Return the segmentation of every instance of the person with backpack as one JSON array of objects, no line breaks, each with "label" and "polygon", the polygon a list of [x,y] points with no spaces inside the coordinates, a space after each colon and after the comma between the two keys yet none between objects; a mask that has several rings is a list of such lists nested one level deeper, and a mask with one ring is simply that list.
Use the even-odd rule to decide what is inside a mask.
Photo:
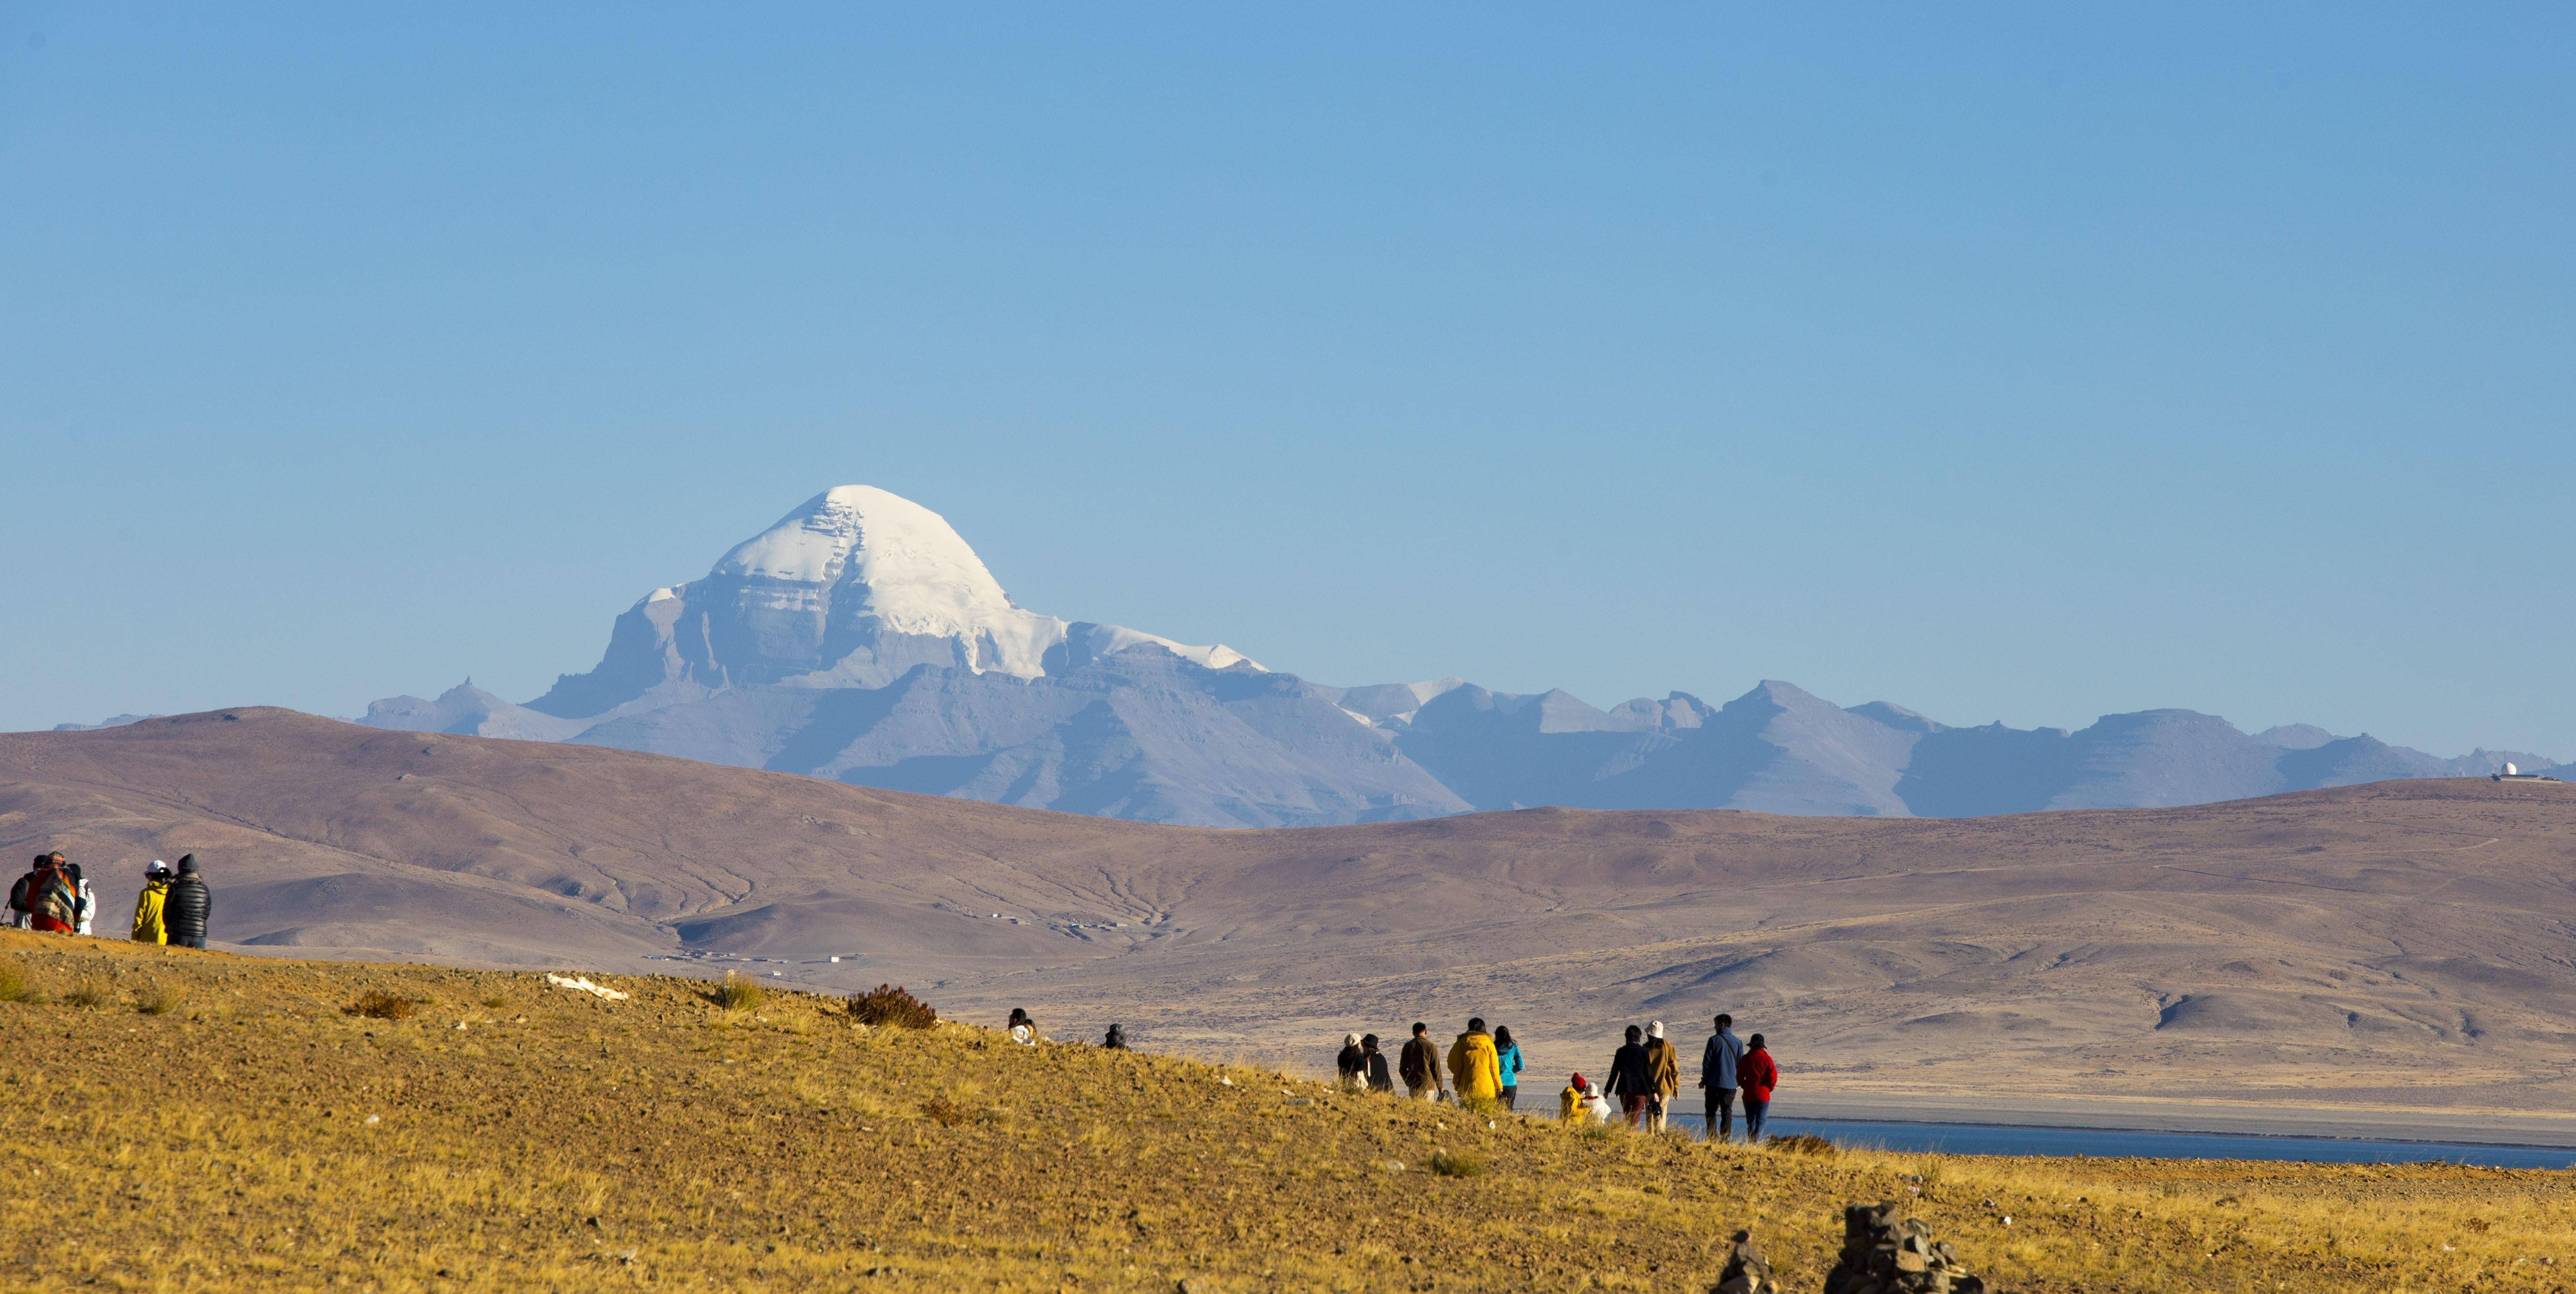
[{"label": "person with backpack", "polygon": [[1495,1029],[1494,1041],[1497,1051],[1497,1065],[1501,1083],[1500,1100],[1506,1110],[1515,1109],[1519,1074],[1523,1068],[1523,1055],[1507,1026]]},{"label": "person with backpack", "polygon": [[156,859],[147,867],[146,884],[138,895],[130,937],[132,941],[162,944],[168,943],[168,933],[165,923],[165,907],[171,881],[171,870],[166,862]]},{"label": "person with backpack", "polygon": [[1409,1096],[1416,1100],[1433,1100],[1445,1098],[1448,1094],[1441,1076],[1441,1058],[1436,1044],[1428,1036],[1428,1025],[1423,1022],[1414,1022],[1412,1035],[1400,1054],[1398,1070],[1407,1087]]},{"label": "person with backpack", "polygon": [[1121,1024],[1114,1022],[1109,1026],[1102,1045],[1105,1049],[1118,1050],[1128,1050],[1129,1045]]},{"label": "person with backpack", "polygon": [[1456,1036],[1447,1058],[1456,1097],[1463,1104],[1469,1102],[1490,1102],[1498,1099],[1501,1088],[1495,1041],[1487,1032],[1482,1017],[1469,1020],[1467,1030]]},{"label": "person with backpack", "polygon": [[40,932],[76,933],[78,902],[76,883],[65,865],[65,857],[59,850],[38,859],[36,868],[30,873],[24,903],[29,919],[27,928]]},{"label": "person with backpack", "polygon": [[163,917],[169,945],[199,949],[205,949],[211,914],[211,895],[201,876],[193,853],[187,853],[179,860],[177,877],[171,885],[164,901]]},{"label": "person with backpack", "polygon": [[1702,1076],[1698,1085],[1705,1091],[1705,1132],[1709,1140],[1722,1142],[1731,1139],[1738,1080],[1738,1066],[1745,1047],[1731,1031],[1732,1016],[1724,1013],[1714,1016],[1715,1031],[1704,1047]]},{"label": "person with backpack", "polygon": [[1740,1091],[1744,1101],[1747,1144],[1758,1143],[1773,1093],[1779,1080],[1779,1071],[1766,1046],[1764,1034],[1753,1034],[1738,1067]]}]

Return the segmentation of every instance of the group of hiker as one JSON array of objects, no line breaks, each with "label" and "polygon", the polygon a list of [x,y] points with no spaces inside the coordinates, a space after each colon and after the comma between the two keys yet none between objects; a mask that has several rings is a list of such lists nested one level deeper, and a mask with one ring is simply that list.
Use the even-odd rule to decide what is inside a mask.
[{"label": "group of hiker", "polygon": [[[1345,1088],[1393,1093],[1400,1078],[1409,1097],[1419,1100],[1493,1103],[1514,1110],[1525,1057],[1507,1027],[1488,1032],[1483,1018],[1472,1018],[1443,1055],[1425,1023],[1416,1021],[1391,1070],[1375,1034],[1349,1034],[1336,1060],[1337,1079]],[[1612,1098],[1628,1126],[1662,1133],[1683,1078],[1681,1055],[1659,1019],[1642,1028],[1631,1024],[1601,1083],[1576,1072],[1559,1095],[1560,1119],[1606,1124],[1613,1115]],[[1711,1140],[1731,1140],[1739,1098],[1748,1142],[1760,1138],[1780,1072],[1761,1033],[1739,1040],[1730,1014],[1718,1014],[1703,1050],[1698,1085],[1704,1092],[1706,1131]]]},{"label": "group of hiker", "polygon": [[[134,941],[204,949],[211,915],[211,894],[200,873],[194,853],[183,854],[175,872],[165,861],[154,859],[146,870],[145,884],[137,896],[130,936]],[[14,882],[8,898],[7,926],[32,931],[91,935],[97,902],[93,883],[80,867],[58,850],[36,857],[30,871]]]}]

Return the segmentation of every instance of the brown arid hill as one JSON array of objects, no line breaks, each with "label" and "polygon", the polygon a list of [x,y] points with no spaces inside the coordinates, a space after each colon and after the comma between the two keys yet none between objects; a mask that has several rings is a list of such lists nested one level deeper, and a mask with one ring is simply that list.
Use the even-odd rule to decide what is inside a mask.
[{"label": "brown arid hill", "polygon": [[2412,780],[2186,808],[2066,812],[1964,820],[1860,820],[1707,812],[1529,810],[1387,825],[1251,831],[1170,828],[890,792],[606,749],[376,730],[256,707],[79,733],[0,735],[0,837],[21,856],[63,847],[102,880],[112,926],[150,858],[196,852],[216,887],[216,941],[251,952],[628,971],[673,968],[673,954],[817,989],[906,983],[975,1019],[1021,1004],[1063,1036],[1091,1036],[1116,1019],[1148,1047],[1306,1070],[1325,1063],[1346,1030],[1398,1036],[1416,1018],[1452,1034],[1471,1013],[1514,1027],[1541,1088],[1606,1063],[1622,1024],[1664,1018],[1691,1052],[1718,1009],[1772,1038],[1788,1073],[1780,1110],[2262,1130],[2321,1120],[2350,1131],[2576,1143],[2576,785]]},{"label": "brown arid hill", "polygon": [[330,1289],[402,1294],[596,1290],[845,1291],[1703,1291],[1718,1279],[1735,1228],[1749,1228],[1783,1290],[1816,1291],[1836,1262],[1844,1202],[1894,1200],[1994,1288],[2029,1293],[2440,1290],[2565,1294],[2576,1259],[2576,1173],[2463,1167],[1959,1157],[1726,1146],[1345,1092],[1259,1068],[1054,1043],[1020,1047],[986,1027],[866,1028],[825,995],[775,992],[728,1008],[703,980],[600,976],[617,1001],[556,987],[534,972],[309,962],[0,931],[0,1175],[13,1224],[0,1239],[0,1288],[16,1291],[156,1290],[251,1294]]}]

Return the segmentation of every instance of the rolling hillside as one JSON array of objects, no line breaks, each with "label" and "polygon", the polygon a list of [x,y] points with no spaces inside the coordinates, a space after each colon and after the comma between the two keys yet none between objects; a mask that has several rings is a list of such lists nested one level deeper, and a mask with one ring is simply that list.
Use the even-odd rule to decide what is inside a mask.
[{"label": "rolling hillside", "polygon": [[2119,1101],[2208,1123],[2307,1106],[2414,1127],[2434,1112],[2566,1129],[2576,1092],[2576,786],[2423,779],[2177,809],[2068,812],[1953,821],[1832,819],[1715,812],[1533,810],[1368,826],[1242,832],[1162,827],[913,795],[607,749],[374,730],[275,710],[245,708],[78,733],[0,735],[0,837],[21,855],[59,846],[91,866],[116,910],[150,858],[197,852],[217,889],[216,939],[260,952],[627,970],[736,967],[787,984],[850,988],[898,980],[977,1013],[1023,1004],[1069,1035],[1120,1020],[1155,1045],[1297,1065],[1319,1064],[1342,1033],[1481,1014],[1515,1027],[1542,1074],[1601,1065],[1623,1023],[1661,1016],[1691,1037],[1720,1009],[1775,1037],[1808,1101]]}]

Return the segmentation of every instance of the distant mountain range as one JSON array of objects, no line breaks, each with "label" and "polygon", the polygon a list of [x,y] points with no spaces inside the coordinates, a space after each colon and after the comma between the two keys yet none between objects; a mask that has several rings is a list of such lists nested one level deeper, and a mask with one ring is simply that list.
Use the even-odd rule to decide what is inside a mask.
[{"label": "distant mountain range", "polygon": [[1458,680],[1335,688],[1269,669],[1224,646],[1192,646],[1120,626],[1067,621],[1019,609],[944,518],[874,487],[844,486],[820,494],[724,556],[704,579],[652,591],[617,619],[601,663],[521,706],[464,683],[431,700],[404,695],[372,703],[362,723],[384,728],[602,745],[830,778],[850,783],[1153,822],[1260,827],[1388,821],[1543,805],[1601,808],[1729,808],[1812,815],[1959,817],[2062,808],[2175,806],[2396,778],[2486,775],[2508,761],[2545,772],[2554,759],[2482,750],[2456,760],[2300,725],[2247,735],[2220,718],[2177,708],[2108,716],[2081,730],[1951,727],[1885,701],[1840,708],[1785,682],[1767,681],[1720,707],[1681,692],[1600,710],[1566,693],[1502,694]]}]

